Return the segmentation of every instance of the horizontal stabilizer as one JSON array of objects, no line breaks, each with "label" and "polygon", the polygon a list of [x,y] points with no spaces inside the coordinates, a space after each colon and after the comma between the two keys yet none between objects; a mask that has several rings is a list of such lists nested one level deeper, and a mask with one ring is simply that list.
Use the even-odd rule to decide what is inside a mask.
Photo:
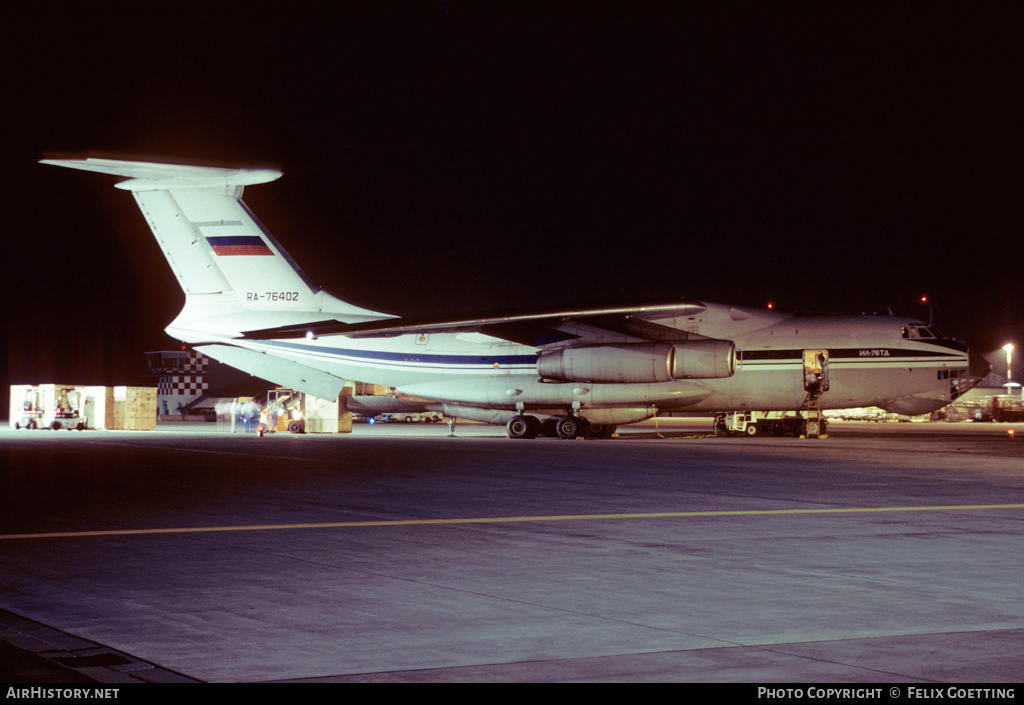
[{"label": "horizontal stabilizer", "polygon": [[133,191],[181,189],[188,188],[216,188],[251,185],[273,181],[283,175],[280,170],[265,168],[236,168],[232,169],[103,159],[89,158],[85,159],[43,159],[40,163],[127,177],[128,180],[116,184],[117,188]]}]

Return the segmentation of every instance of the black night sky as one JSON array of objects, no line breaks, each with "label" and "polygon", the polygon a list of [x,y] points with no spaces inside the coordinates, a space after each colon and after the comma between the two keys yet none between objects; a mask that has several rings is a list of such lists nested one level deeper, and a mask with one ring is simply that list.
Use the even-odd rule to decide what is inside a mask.
[{"label": "black night sky", "polygon": [[15,383],[137,384],[144,369],[143,351],[175,347],[163,331],[184,300],[129,193],[114,189],[115,178],[37,165],[43,157],[90,156],[281,168],[283,179],[246,190],[246,201],[311,277],[342,299],[392,313],[420,314],[632,298],[688,297],[749,306],[836,312],[886,311],[929,318],[918,297],[930,296],[936,326],[986,352],[1013,340],[1024,353],[1022,269],[1024,11],[1019,4],[884,3],[863,5],[714,3],[715,10],[638,10],[629,3],[424,2],[339,4],[333,7],[158,5],[138,12],[35,10],[4,29],[4,300],[7,361],[2,390]]}]

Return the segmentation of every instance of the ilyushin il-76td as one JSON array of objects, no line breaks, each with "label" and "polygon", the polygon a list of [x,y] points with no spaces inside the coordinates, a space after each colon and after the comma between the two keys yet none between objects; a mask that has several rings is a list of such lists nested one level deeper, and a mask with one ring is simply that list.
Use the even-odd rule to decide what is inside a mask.
[{"label": "ilyushin il-76td", "polygon": [[186,295],[184,308],[165,331],[212,358],[272,382],[326,399],[337,399],[348,379],[381,385],[453,417],[506,425],[511,437],[530,438],[546,432],[566,438],[610,435],[617,425],[635,423],[660,414],[800,410],[809,399],[809,375],[827,373],[827,392],[819,395],[822,410],[874,406],[899,414],[916,415],[940,409],[974,386],[967,347],[919,320],[890,315],[799,315],[684,299],[643,305],[566,308],[533,311],[488,313],[439,319],[398,317],[349,304],[314,285],[241,199],[244,187],[279,179],[278,169],[230,169],[89,158],[48,160],[43,163],[127,177],[114,185],[132,193]]}]

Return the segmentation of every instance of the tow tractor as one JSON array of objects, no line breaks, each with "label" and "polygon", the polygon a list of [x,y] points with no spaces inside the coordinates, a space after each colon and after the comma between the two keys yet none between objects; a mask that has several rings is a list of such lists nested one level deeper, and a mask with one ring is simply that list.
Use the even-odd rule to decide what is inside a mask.
[{"label": "tow tractor", "polygon": [[[771,434],[777,436],[792,435],[798,437],[805,436],[807,432],[807,419],[798,412],[782,411],[748,411],[719,414],[715,419],[715,430],[724,431],[729,435],[739,435],[754,436]],[[820,423],[824,427],[824,418]]]},{"label": "tow tractor", "polygon": [[[804,389],[807,395],[800,409],[794,412],[786,411],[750,411],[722,413],[715,417],[715,432],[723,431],[730,435],[741,434],[752,436],[771,434],[778,436],[790,434],[800,438],[826,438],[826,420],[822,413],[821,397],[829,388],[828,360],[829,350],[812,350],[803,350],[803,377]],[[806,411],[806,416],[800,413]]]}]

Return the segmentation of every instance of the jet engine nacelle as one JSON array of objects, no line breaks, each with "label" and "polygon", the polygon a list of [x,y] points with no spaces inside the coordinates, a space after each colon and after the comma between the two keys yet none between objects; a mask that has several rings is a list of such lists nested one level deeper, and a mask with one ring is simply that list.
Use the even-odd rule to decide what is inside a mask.
[{"label": "jet engine nacelle", "polygon": [[639,343],[592,345],[568,348],[541,354],[538,360],[538,371],[542,379],[604,383],[656,383],[687,379],[709,379],[733,376],[735,364],[735,346],[732,341],[718,340],[695,340],[672,343]]},{"label": "jet engine nacelle", "polygon": [[732,377],[735,371],[736,352],[734,342],[726,340],[708,340],[687,341],[675,344],[676,352],[673,373],[673,379],[711,379]]}]

